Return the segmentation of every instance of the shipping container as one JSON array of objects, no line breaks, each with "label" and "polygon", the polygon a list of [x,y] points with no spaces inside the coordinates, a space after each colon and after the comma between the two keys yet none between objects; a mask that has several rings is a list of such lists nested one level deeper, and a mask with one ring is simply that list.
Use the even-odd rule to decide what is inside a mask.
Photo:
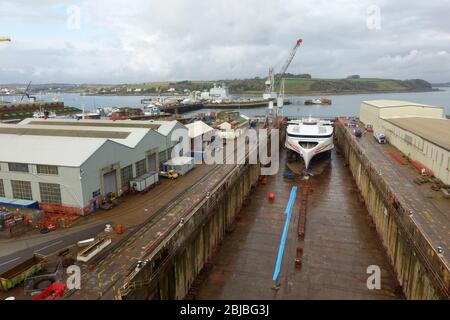
[{"label": "shipping container", "polygon": [[133,190],[141,192],[147,189],[153,185],[158,182],[158,172],[152,171],[130,181],[130,185],[131,185]]}]

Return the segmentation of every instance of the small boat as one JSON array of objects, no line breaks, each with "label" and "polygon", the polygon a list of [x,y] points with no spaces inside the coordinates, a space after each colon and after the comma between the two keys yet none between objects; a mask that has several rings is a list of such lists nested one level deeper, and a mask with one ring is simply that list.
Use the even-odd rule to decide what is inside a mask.
[{"label": "small boat", "polygon": [[101,114],[98,112],[83,112],[85,113],[80,113],[75,115],[75,116],[77,120],[86,119],[101,119]]},{"label": "small boat", "polygon": [[46,110],[44,111],[41,110],[33,112],[33,118],[45,118],[43,119],[52,118],[56,118],[56,113],[54,112],[50,112]]},{"label": "small boat", "polygon": [[159,115],[160,113],[160,109],[153,104],[150,104],[143,108],[144,115],[148,116],[151,115]]},{"label": "small boat", "polygon": [[136,108],[119,108],[114,110],[111,114],[110,119],[113,120],[118,120],[129,119],[132,117],[141,116],[145,115],[142,109]]},{"label": "small boat", "polygon": [[326,153],[327,157],[331,155],[331,152],[334,147],[333,140],[333,135],[334,129],[331,121],[325,120],[310,118],[299,120],[292,120],[288,122],[286,137],[285,147],[299,154],[303,158],[305,165],[305,169],[307,169],[312,158],[321,153]]},{"label": "small boat", "polygon": [[318,99],[311,99],[305,100],[304,104],[307,105],[330,105],[332,104],[332,100],[328,98],[320,98]]}]

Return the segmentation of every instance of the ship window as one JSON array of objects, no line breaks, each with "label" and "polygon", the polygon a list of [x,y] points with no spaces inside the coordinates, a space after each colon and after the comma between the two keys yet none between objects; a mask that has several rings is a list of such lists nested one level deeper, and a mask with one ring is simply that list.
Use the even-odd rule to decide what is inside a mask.
[{"label": "ship window", "polygon": [[333,134],[327,135],[302,135],[292,134],[288,134],[289,137],[302,138],[325,138],[333,136],[331,135]]}]

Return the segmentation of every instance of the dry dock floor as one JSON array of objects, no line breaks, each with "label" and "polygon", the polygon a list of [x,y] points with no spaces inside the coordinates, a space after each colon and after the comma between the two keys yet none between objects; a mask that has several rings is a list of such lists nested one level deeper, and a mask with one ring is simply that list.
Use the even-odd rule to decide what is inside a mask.
[{"label": "dry dock floor", "polygon": [[[282,151],[280,170],[277,175],[268,177],[267,185],[259,185],[251,196],[251,201],[241,212],[234,232],[227,236],[211,261],[212,267],[209,271],[195,298],[199,299],[402,299],[401,295],[395,293],[398,284],[376,231],[370,225],[367,211],[359,197],[357,189],[349,170],[344,164],[344,158],[335,150],[327,168],[320,175],[312,177],[307,183],[298,176],[293,180],[283,179],[286,157]],[[285,218],[283,211],[288,201],[291,185],[298,185],[299,187],[290,225],[280,276],[280,290],[273,290],[274,283],[272,279]],[[295,268],[296,250],[300,243],[297,237],[297,230],[303,186],[309,182],[310,191],[308,196],[302,266],[300,270]],[[366,268],[372,264],[381,267],[381,290],[368,290],[366,283],[368,276]],[[268,193],[274,191],[276,198],[273,203],[268,202]]]}]

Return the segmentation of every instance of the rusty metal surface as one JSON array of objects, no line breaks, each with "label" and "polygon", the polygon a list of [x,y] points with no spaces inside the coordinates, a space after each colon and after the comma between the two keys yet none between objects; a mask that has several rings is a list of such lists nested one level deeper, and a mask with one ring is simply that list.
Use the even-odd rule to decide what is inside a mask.
[{"label": "rusty metal surface", "polygon": [[[212,267],[206,279],[196,295],[195,299],[397,299],[402,297],[394,294],[398,285],[383,248],[375,230],[371,228],[367,218],[368,214],[358,195],[349,170],[344,165],[343,157],[335,153],[329,167],[319,176],[312,177],[309,182],[310,190],[308,194],[304,241],[303,247],[299,249],[298,231],[299,208],[303,195],[302,190],[304,182],[298,178],[294,181],[283,179],[284,151],[281,158],[282,164],[278,175],[269,177],[266,185],[260,185],[251,196],[252,202],[242,210],[234,232],[227,236],[212,261]],[[298,184],[299,189],[287,240],[280,278],[280,290],[272,290],[273,285],[272,276],[284,221],[283,210],[288,200],[290,187],[293,183]],[[368,290],[366,284],[368,274],[366,273],[368,265],[379,265],[382,271],[381,290]],[[272,204],[267,198],[269,192],[275,192],[276,198]],[[296,258],[301,257],[301,269]]]}]

